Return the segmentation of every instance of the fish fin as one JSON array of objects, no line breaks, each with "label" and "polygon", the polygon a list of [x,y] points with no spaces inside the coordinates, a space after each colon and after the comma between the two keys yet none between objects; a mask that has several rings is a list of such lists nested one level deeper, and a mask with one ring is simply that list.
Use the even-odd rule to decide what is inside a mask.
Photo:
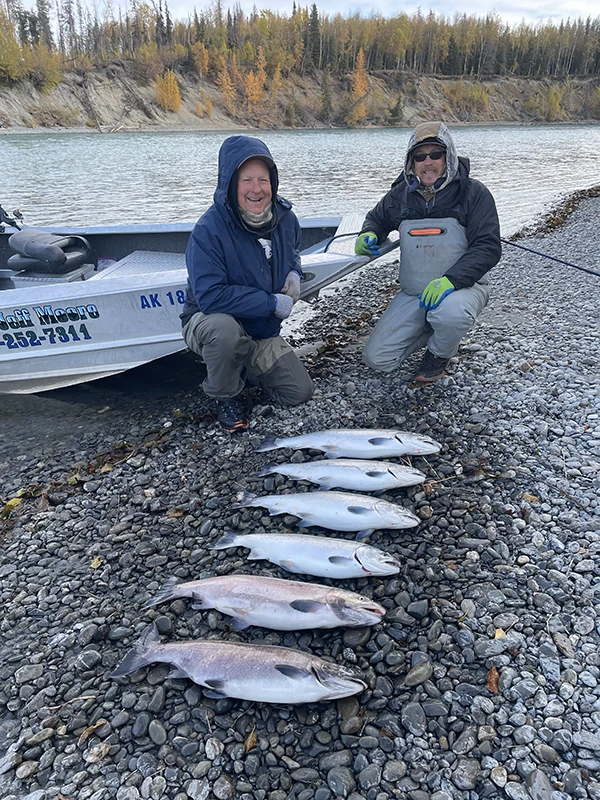
[{"label": "fish fin", "polygon": [[304,528],[312,526],[314,523],[311,521],[307,519],[303,519],[298,521],[296,524],[299,527]]},{"label": "fish fin", "polygon": [[270,433],[266,434],[263,440],[260,444],[255,447],[255,452],[264,452],[272,450],[277,449],[281,446],[278,442],[278,437],[275,435]]},{"label": "fish fin", "polygon": [[308,600],[294,600],[289,603],[290,607],[297,611],[304,613],[312,613],[316,612],[320,610],[324,607],[324,604],[320,602],[312,600]]},{"label": "fish fin", "polygon": [[363,506],[349,506],[347,509],[350,513],[359,515],[368,513],[372,510]]},{"label": "fish fin", "polygon": [[277,562],[283,569],[289,572],[296,572],[292,568],[294,564],[293,560],[289,559],[288,559]]},{"label": "fish fin", "polygon": [[200,610],[205,610],[210,607],[205,604],[201,597],[198,597],[196,601],[191,604],[191,609],[195,611]]},{"label": "fish fin", "polygon": [[241,498],[237,503],[231,505],[232,508],[237,508],[249,506],[252,502],[257,496],[256,494],[251,492],[245,489]]},{"label": "fish fin", "polygon": [[256,550],[251,550],[249,554],[247,556],[247,560],[264,560],[264,556],[260,555]]},{"label": "fish fin", "polygon": [[225,686],[225,681],[221,679],[209,679],[204,682],[204,685],[207,687],[213,689],[217,691],[223,690]]},{"label": "fish fin", "polygon": [[178,583],[177,577],[172,576],[165,582],[159,591],[142,606],[143,610],[175,598],[177,595],[174,590]]},{"label": "fish fin", "polygon": [[238,537],[238,533],[232,530],[227,529],[224,534],[210,549],[213,550],[225,549],[230,547],[237,546],[235,541]]},{"label": "fish fin", "polygon": [[369,443],[375,446],[380,446],[388,443],[393,440],[389,437],[375,437],[373,438],[367,439]]},{"label": "fish fin", "polygon": [[155,623],[147,627],[131,649],[122,660],[115,670],[108,675],[113,678],[121,677],[135,672],[142,667],[152,662],[147,656],[148,652],[161,641]]},{"label": "fish fin", "polygon": [[209,679],[202,684],[205,696],[215,699],[221,699],[228,696],[225,689],[225,681],[218,679]]},{"label": "fish fin", "polygon": [[262,469],[250,474],[254,477],[262,477],[270,474],[276,471],[278,464],[274,462],[268,462]]},{"label": "fish fin", "polygon": [[338,565],[344,565],[351,564],[355,563],[353,559],[347,557],[341,556],[331,556],[327,559],[330,563]]},{"label": "fish fin", "polygon": [[168,675],[169,679],[189,679],[190,677],[189,673],[179,666],[173,666]]},{"label": "fish fin", "polygon": [[324,454],[326,458],[331,459],[339,457],[339,446],[329,446],[325,449],[323,449]]},{"label": "fish fin", "polygon": [[219,700],[228,697],[226,694],[209,689],[204,688],[204,694],[206,697]]},{"label": "fish fin", "polygon": [[357,532],[355,536],[355,540],[358,541],[362,541],[370,537],[374,531],[374,529],[368,529],[366,530],[362,530]]},{"label": "fish fin", "polygon": [[240,619],[235,618],[228,623],[231,629],[237,632],[245,629],[249,627],[249,623],[245,621]]},{"label": "fish fin", "polygon": [[384,476],[388,474],[387,472],[374,470],[372,471],[368,471],[365,473],[368,477],[379,478]]},{"label": "fish fin", "polygon": [[282,664],[284,665],[274,665],[275,670],[276,670],[285,676],[294,680],[301,680],[311,676],[312,674],[310,671],[293,666]]},{"label": "fish fin", "polygon": [[327,491],[332,489],[335,488],[335,483],[331,480],[327,480],[325,481],[319,482],[319,489],[322,490]]}]

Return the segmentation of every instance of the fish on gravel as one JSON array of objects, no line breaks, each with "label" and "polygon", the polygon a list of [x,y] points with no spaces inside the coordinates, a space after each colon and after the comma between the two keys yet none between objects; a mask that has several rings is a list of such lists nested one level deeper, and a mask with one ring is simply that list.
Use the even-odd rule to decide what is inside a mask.
[{"label": "fish on gravel", "polygon": [[179,583],[177,577],[170,578],[153,598],[142,607],[147,608],[173,599],[187,597],[194,600],[194,608],[203,609],[213,608],[234,618],[231,628],[240,630],[252,625],[286,631],[323,628],[368,626],[379,623],[385,614],[385,608],[368,598],[348,590],[316,584],[255,575],[233,574]]},{"label": "fish on gravel", "polygon": [[151,624],[111,675],[113,679],[130,674],[147,665],[158,662],[171,664],[174,668],[169,677],[188,678],[203,687],[206,696],[218,698],[228,697],[260,702],[292,704],[338,699],[359,693],[366,688],[365,682],[346,667],[326,661],[309,653],[277,646],[228,642],[216,640],[201,640],[162,644],[156,626]]},{"label": "fish on gravel", "polygon": [[428,455],[438,453],[442,445],[425,435],[397,430],[379,429],[331,429],[290,437],[278,437],[272,434],[267,434],[262,442],[255,449],[258,453],[283,448],[304,449],[308,448],[323,451],[327,458],[349,458],[374,459],[407,455]]},{"label": "fish on gravel", "polygon": [[396,558],[373,546],[348,540],[299,534],[239,534],[234,531],[227,531],[210,549],[219,550],[234,547],[248,547],[251,552],[247,555],[248,560],[267,560],[293,573],[340,579],[398,574],[402,565]]},{"label": "fish on gravel", "polygon": [[275,472],[297,480],[306,480],[319,485],[320,490],[327,490],[338,488],[359,491],[382,492],[387,490],[419,484],[426,480],[426,476],[418,470],[390,462],[353,459],[335,459],[300,463],[269,463],[253,475],[260,478]]},{"label": "fish on gravel", "polygon": [[313,492],[258,496],[246,490],[240,501],[232,506],[233,508],[248,507],[266,507],[271,515],[290,514],[299,518],[298,527],[318,526],[338,531],[356,532],[359,539],[365,538],[377,529],[402,529],[418,525],[420,521],[416,515],[401,506],[379,499],[365,495],[339,492]]}]

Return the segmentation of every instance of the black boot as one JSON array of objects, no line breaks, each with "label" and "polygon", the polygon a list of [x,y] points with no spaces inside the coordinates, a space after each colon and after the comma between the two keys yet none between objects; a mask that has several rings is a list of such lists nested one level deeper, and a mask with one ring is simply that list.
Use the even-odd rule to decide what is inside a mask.
[{"label": "black boot", "polygon": [[232,433],[247,428],[249,423],[246,410],[244,409],[243,396],[239,395],[231,398],[222,398],[216,399],[217,413],[217,420],[222,429]]},{"label": "black boot", "polygon": [[445,377],[445,370],[449,362],[449,358],[441,358],[436,356],[427,349],[420,364],[416,375],[415,380],[424,383],[431,383]]}]

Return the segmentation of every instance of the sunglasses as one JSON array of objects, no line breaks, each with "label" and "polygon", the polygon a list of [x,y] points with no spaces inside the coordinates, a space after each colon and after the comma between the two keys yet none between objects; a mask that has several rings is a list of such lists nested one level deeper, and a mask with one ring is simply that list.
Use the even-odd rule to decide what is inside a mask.
[{"label": "sunglasses", "polygon": [[419,162],[424,162],[428,157],[432,160],[436,161],[440,159],[445,156],[445,151],[440,150],[436,150],[428,153],[418,153],[413,155],[414,161]]}]

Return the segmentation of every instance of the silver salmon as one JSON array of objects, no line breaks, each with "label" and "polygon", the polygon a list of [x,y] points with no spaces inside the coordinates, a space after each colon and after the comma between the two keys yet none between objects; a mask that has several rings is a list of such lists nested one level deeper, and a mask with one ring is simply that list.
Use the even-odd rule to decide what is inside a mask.
[{"label": "silver salmon", "polygon": [[247,555],[248,560],[267,560],[293,573],[340,579],[397,574],[402,566],[396,558],[373,546],[342,539],[296,534],[254,534],[240,535],[233,531],[227,531],[211,549],[218,550],[233,547],[248,547],[251,552]]},{"label": "silver salmon", "polygon": [[233,504],[232,508],[247,507],[264,507],[268,509],[271,516],[286,513],[300,518],[299,527],[319,526],[338,531],[358,532],[359,538],[364,538],[377,529],[401,529],[416,526],[421,521],[413,513],[395,504],[365,495],[336,492],[313,492],[258,496],[246,490],[239,503]]},{"label": "silver salmon", "polygon": [[401,456],[406,454],[417,455],[429,455],[439,452],[441,445],[430,437],[420,434],[396,430],[380,429],[332,429],[290,437],[278,437],[272,434],[266,435],[262,443],[255,448],[258,453],[283,448],[303,449],[307,448],[321,450],[329,458],[338,458],[342,457],[372,459]]},{"label": "silver salmon", "polygon": [[318,485],[321,490],[337,488],[359,491],[380,492],[396,488],[419,484],[426,480],[426,476],[418,470],[391,462],[354,459],[334,459],[299,463],[270,463],[254,474],[258,478],[269,474],[278,473],[297,480],[307,480]]},{"label": "silver salmon", "polygon": [[335,587],[262,576],[235,574],[180,583],[174,578],[169,579],[159,592],[145,604],[146,608],[177,598],[189,597],[194,600],[194,607],[202,609],[214,608],[235,618],[231,626],[236,631],[252,625],[287,631],[322,628],[370,626],[379,623],[385,614],[385,608],[360,594]]},{"label": "silver salmon", "polygon": [[206,696],[219,698],[228,697],[260,702],[292,704],[337,699],[359,693],[366,688],[365,682],[347,668],[321,659],[309,653],[281,647],[258,644],[235,643],[216,640],[201,640],[162,644],[155,625],[148,628],[111,675],[114,679],[130,674],[147,665],[158,662],[170,664],[175,668],[169,677],[190,679],[205,688]]}]

